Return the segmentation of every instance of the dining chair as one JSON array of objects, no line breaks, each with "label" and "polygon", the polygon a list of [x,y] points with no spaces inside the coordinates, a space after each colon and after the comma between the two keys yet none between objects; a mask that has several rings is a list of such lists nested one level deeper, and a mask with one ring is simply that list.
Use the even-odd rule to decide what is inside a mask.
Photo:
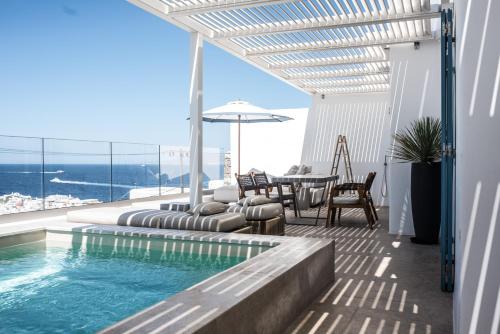
[{"label": "dining chair", "polygon": [[[336,188],[340,193],[341,194],[343,194],[348,191],[352,194],[356,192],[358,187],[364,185],[364,183],[342,183],[344,184],[337,185]],[[369,200],[370,207],[374,216],[375,220],[378,221],[379,219],[376,208],[374,204],[373,199],[371,193],[371,185],[370,183],[370,188],[367,192],[368,202]],[[373,178],[375,178],[376,174],[376,172],[371,172],[374,174]]]},{"label": "dining chair", "polygon": [[235,172],[235,177],[237,181],[239,189],[239,198],[241,199],[246,197],[246,193],[249,191],[253,191],[257,196],[259,193],[259,187],[255,184],[253,176],[250,174],[245,174],[239,175]]},{"label": "dining chair", "polygon": [[332,191],[328,201],[327,225],[334,225],[337,208],[338,210],[338,219],[340,225],[340,220],[342,208],[363,208],[370,229],[373,229],[373,225],[375,225],[373,201],[370,202],[371,197],[370,192],[371,187],[376,174],[375,172],[370,172],[367,177],[364,183],[360,183],[355,186],[356,195],[352,196],[340,196],[342,192],[346,190],[342,185],[336,186]]},{"label": "dining chair", "polygon": [[[295,217],[299,216],[298,215],[297,210],[297,200],[294,183],[284,184],[280,183],[276,184],[270,183],[267,176],[265,172],[255,173],[252,175],[255,183],[260,189],[257,191],[264,190],[266,197],[270,198],[282,204],[283,210],[283,214],[285,214],[285,206],[293,205],[294,213]],[[273,196],[272,190],[275,186],[277,189],[277,195]],[[290,190],[287,192],[283,192],[283,185],[287,186]]]}]

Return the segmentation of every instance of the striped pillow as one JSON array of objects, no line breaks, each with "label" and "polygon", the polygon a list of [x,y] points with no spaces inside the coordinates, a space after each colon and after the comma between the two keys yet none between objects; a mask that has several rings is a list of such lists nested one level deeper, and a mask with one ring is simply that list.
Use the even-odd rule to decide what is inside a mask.
[{"label": "striped pillow", "polygon": [[243,198],[238,201],[238,204],[242,206],[256,206],[270,203],[273,201],[270,199],[263,195],[259,195],[257,196],[247,197]]},{"label": "striped pillow", "polygon": [[208,216],[216,214],[225,212],[228,206],[229,205],[219,202],[209,202],[207,203],[201,203],[195,206],[194,208],[187,211],[190,214],[197,216]]}]

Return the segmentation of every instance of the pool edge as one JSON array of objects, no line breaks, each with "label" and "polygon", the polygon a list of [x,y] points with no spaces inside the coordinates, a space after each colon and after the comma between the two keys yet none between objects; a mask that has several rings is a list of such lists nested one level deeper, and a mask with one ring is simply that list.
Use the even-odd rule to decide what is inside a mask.
[{"label": "pool edge", "polygon": [[159,238],[192,241],[209,241],[243,245],[272,246],[269,250],[207,279],[163,301],[137,313],[104,329],[98,333],[121,333],[130,330],[135,333],[157,332],[166,333],[281,333],[325,287],[334,280],[334,239],[321,239],[206,232],[167,230],[125,227],[112,225],[64,224],[47,224],[42,228],[30,229],[23,228],[16,232],[9,231],[8,235],[37,231],[44,232],[82,232],[86,233]]}]

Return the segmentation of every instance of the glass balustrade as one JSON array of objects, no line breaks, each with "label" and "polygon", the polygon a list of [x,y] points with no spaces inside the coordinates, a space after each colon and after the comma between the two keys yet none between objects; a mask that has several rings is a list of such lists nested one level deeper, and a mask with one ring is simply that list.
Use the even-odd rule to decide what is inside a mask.
[{"label": "glass balustrade", "polygon": [[[0,135],[0,215],[5,214],[68,207],[91,204],[183,193],[189,191],[189,147],[113,142],[44,138],[32,138]],[[204,148],[203,163],[204,170],[203,189],[214,188],[223,184],[227,166],[227,153],[218,148]]]},{"label": "glass balustrade", "polygon": [[41,138],[30,138],[6,136],[0,136],[0,214],[5,214],[29,211],[42,210],[44,205],[43,182],[43,142]]}]

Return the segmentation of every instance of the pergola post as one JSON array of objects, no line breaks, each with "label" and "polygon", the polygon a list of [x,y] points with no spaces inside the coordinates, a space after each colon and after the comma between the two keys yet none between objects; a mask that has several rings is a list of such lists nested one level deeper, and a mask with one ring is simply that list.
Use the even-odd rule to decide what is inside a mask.
[{"label": "pergola post", "polygon": [[192,32],[190,38],[190,204],[192,207],[202,202],[203,176],[203,134],[202,130],[203,94],[203,38],[199,32]]}]

